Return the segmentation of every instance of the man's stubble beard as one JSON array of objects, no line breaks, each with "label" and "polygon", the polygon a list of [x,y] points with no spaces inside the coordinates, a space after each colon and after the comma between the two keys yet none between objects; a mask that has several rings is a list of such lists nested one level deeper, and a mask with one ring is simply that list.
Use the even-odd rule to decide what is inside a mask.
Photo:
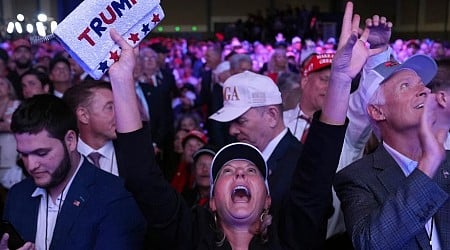
[{"label": "man's stubble beard", "polygon": [[64,157],[55,171],[51,175],[50,182],[41,187],[46,189],[55,187],[56,186],[63,182],[66,178],[71,168],[71,164],[70,160],[69,153],[66,147],[64,147]]}]

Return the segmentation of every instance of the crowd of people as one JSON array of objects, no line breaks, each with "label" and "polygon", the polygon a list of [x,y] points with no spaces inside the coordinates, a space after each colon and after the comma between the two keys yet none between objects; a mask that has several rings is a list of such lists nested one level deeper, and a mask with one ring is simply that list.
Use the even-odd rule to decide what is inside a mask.
[{"label": "crowd of people", "polygon": [[[275,34],[275,43],[240,41],[236,36],[228,41],[190,41],[180,38],[150,38],[134,49],[112,29],[111,37],[122,49],[120,58],[100,80],[91,79],[57,41],[34,45],[24,38],[4,43],[0,52],[0,170],[0,180],[3,190],[2,214],[16,229],[23,240],[21,249],[244,249],[449,249],[448,224],[450,163],[447,158],[450,140],[446,140],[450,125],[450,52],[444,42],[437,40],[391,40],[392,23],[383,16],[376,15],[366,19],[363,31],[359,33],[360,16],[353,13],[353,4],[349,2],[346,7],[339,39],[311,40],[295,32]],[[9,235],[2,235],[0,249],[7,249]]]}]

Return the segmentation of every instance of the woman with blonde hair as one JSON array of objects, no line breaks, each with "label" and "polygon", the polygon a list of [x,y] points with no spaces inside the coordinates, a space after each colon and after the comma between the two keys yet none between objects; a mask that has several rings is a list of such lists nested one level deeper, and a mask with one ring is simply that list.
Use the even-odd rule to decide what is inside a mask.
[{"label": "woman with blonde hair", "polygon": [[10,129],[11,117],[13,113],[20,103],[20,101],[16,99],[16,95],[13,87],[10,81],[5,77],[0,77],[0,183],[6,188],[10,188],[14,184],[22,180],[24,176],[23,175],[22,170],[17,164],[18,154],[16,150],[16,141]]}]

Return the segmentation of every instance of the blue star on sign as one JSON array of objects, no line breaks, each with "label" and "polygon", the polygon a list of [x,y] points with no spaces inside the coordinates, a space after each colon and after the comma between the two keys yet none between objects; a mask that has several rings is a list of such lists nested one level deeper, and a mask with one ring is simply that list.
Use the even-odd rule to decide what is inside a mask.
[{"label": "blue star on sign", "polygon": [[107,61],[104,61],[100,63],[99,70],[100,70],[103,72],[101,73],[105,73],[108,68],[109,68],[107,64]]},{"label": "blue star on sign", "polygon": [[148,34],[146,33],[150,32],[149,25],[149,23],[145,24],[143,24],[143,26],[141,30],[144,34]]}]

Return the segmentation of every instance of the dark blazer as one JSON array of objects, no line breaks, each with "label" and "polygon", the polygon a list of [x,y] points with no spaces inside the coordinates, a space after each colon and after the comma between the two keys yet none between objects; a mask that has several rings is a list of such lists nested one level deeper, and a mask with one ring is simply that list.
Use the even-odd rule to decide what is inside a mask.
[{"label": "dark blazer", "polygon": [[450,202],[447,197],[450,190],[450,180],[449,175],[450,171],[449,152],[433,180],[416,168],[407,178],[396,162],[382,145],[372,154],[368,155],[345,168],[337,174],[335,182],[335,189],[342,205],[347,231],[350,235],[356,249],[430,249],[428,235],[425,229],[426,222],[434,215],[435,225],[439,233],[440,244],[443,249],[450,249]]},{"label": "dark blazer", "polygon": [[[298,161],[289,162],[293,166],[292,182],[282,207],[274,214],[268,242],[263,244],[254,237],[249,249],[323,249],[326,233],[327,221],[332,200],[331,187],[341,152],[346,126],[333,126],[322,123],[314,119],[305,145]],[[187,206],[181,197],[164,179],[160,169],[156,166],[152,148],[140,146],[149,136],[146,128],[125,134],[119,133],[115,145],[120,175],[124,178],[128,189],[134,194],[138,203],[147,219],[149,227],[153,233],[149,234],[152,242],[149,249],[230,249],[226,242],[223,247],[218,247],[215,243],[218,239],[214,229],[214,220],[210,211],[203,207],[198,207],[193,211]]]},{"label": "dark blazer", "polygon": [[156,77],[157,81],[156,87],[145,83],[139,83],[140,86],[144,94],[147,104],[150,116],[151,130],[153,136],[153,140],[160,148],[165,149],[172,142],[173,126],[174,122],[173,118],[172,99],[176,88],[174,76],[171,72],[164,70],[157,73]]},{"label": "dark blazer", "polygon": [[[145,220],[131,194],[125,190],[121,179],[97,168],[85,159],[84,160],[69,189],[57,220],[54,231],[50,249],[141,249],[146,228]],[[32,179],[28,178],[12,187],[7,196],[4,218],[10,221],[25,241],[35,242],[40,197],[30,197],[36,188]]]},{"label": "dark blazer", "polygon": [[297,162],[300,157],[302,148],[302,144],[295,138],[289,130],[288,130],[285,136],[284,136],[275,148],[271,155],[267,161],[267,163],[269,170],[269,176],[268,181],[271,194],[272,202],[272,207],[279,205],[289,192],[291,184],[293,174],[297,164]]},{"label": "dark blazer", "polygon": [[202,110],[206,110],[206,112],[203,116],[205,123],[205,127],[208,132],[208,137],[210,138],[209,143],[216,146],[220,148],[230,143],[235,141],[233,137],[229,135],[229,123],[220,122],[207,118],[223,107],[223,89],[221,85],[213,81],[212,76],[212,70],[208,70],[203,73],[202,78],[201,85],[201,89],[198,97],[196,100],[196,106]]}]

